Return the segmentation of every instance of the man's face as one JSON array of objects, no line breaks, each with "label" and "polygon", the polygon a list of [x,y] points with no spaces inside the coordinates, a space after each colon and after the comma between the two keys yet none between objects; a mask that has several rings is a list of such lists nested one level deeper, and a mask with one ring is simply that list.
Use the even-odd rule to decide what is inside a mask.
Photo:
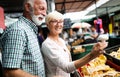
[{"label": "man's face", "polygon": [[45,0],[34,0],[34,1],[31,5],[30,3],[31,7],[31,13],[30,11],[32,20],[36,25],[40,26],[42,23],[46,15],[47,5]]}]

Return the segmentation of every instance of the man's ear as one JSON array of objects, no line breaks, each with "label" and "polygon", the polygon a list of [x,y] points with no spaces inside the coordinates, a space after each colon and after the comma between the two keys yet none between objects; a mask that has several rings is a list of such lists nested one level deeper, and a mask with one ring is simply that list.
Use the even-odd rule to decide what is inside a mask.
[{"label": "man's ear", "polygon": [[26,11],[29,12],[31,11],[31,5],[28,3],[26,3],[25,6]]}]

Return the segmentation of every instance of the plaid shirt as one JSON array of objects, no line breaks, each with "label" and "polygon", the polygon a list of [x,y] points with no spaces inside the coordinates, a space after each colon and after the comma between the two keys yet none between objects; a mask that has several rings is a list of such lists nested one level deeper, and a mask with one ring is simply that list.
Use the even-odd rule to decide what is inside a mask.
[{"label": "plaid shirt", "polygon": [[45,77],[45,73],[44,64],[43,58],[41,54],[40,48],[37,37],[37,28],[34,23],[33,23],[29,20],[25,18],[22,16],[21,16],[18,21],[13,24],[8,28],[7,28],[2,37],[2,41],[1,39],[2,45],[2,66],[5,68],[19,68],[34,75],[40,76],[41,77]]}]

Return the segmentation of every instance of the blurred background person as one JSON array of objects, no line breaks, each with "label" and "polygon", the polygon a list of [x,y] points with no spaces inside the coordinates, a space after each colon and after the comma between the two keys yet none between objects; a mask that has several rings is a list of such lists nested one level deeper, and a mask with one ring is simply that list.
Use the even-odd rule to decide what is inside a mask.
[{"label": "blurred background person", "polygon": [[95,27],[93,26],[89,29],[91,29],[91,38],[92,36],[95,40],[98,36],[98,34]]},{"label": "blurred background person", "polygon": [[44,41],[44,37],[42,28],[39,26],[38,29],[38,39],[41,47],[42,42]]}]

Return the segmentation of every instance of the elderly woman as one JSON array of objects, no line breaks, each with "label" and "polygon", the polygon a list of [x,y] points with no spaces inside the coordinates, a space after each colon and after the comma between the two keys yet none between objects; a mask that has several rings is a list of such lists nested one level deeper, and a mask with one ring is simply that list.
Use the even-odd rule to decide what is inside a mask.
[{"label": "elderly woman", "polygon": [[60,39],[59,34],[62,32],[63,28],[63,23],[64,19],[62,14],[56,11],[49,13],[46,17],[46,22],[48,30],[49,28],[49,33],[46,39],[42,44],[42,51],[45,62],[46,68],[46,73],[47,77],[55,77],[53,76],[62,77],[70,77],[70,73],[75,71],[78,67],[79,68],[87,63],[98,56],[103,53],[103,49],[107,46],[106,43],[107,42],[102,43],[98,43],[94,46],[93,47],[92,51],[88,54],[82,58],[74,61],[71,60],[71,56],[70,52],[67,48],[65,44],[65,42],[61,37]]}]

